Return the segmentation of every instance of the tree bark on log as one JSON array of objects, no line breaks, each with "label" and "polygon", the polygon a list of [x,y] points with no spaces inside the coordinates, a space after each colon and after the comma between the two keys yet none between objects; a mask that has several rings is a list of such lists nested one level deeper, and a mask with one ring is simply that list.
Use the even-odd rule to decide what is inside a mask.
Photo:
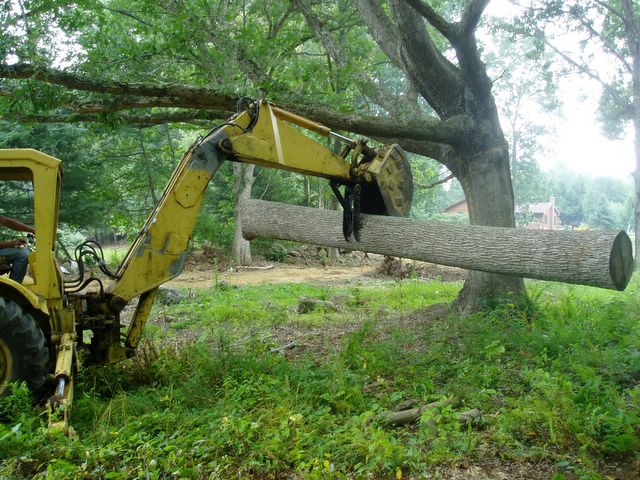
[{"label": "tree bark on log", "polygon": [[342,212],[315,209],[259,200],[249,200],[240,205],[243,215],[243,236],[249,240],[259,237],[273,238],[363,251],[412,259],[473,270],[537,279],[595,286],[605,288],[623,290],[629,282],[633,269],[631,241],[624,231],[586,231],[582,232],[533,230],[456,224],[445,222],[429,222],[397,217],[363,215],[361,241],[357,243],[347,243],[342,236]]}]

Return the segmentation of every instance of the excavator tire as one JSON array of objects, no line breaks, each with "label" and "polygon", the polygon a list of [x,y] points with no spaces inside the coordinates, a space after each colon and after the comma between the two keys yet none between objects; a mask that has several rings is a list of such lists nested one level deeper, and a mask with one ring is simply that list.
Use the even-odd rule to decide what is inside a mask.
[{"label": "excavator tire", "polygon": [[24,381],[32,392],[37,392],[43,385],[47,377],[48,369],[49,354],[44,335],[42,331],[29,313],[23,311],[21,307],[13,301],[0,297],[0,396],[6,396],[11,392],[10,383],[18,381]]}]

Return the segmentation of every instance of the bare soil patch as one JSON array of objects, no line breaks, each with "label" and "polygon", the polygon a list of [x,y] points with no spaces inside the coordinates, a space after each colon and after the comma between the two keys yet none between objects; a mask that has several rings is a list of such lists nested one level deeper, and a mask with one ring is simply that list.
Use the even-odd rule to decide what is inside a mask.
[{"label": "bare soil patch", "polygon": [[187,260],[185,268],[181,275],[167,284],[179,288],[210,288],[222,282],[232,285],[268,284],[273,283],[302,283],[306,282],[337,285],[356,283],[365,283],[373,279],[389,278],[398,280],[406,278],[437,279],[444,281],[457,281],[465,279],[467,274],[465,270],[423,262],[404,260],[372,254],[366,255],[360,252],[350,252],[336,259],[331,259],[317,254],[292,257],[288,257],[282,262],[273,261],[257,258],[252,266],[233,266],[216,251],[205,250],[192,253]]},{"label": "bare soil patch", "polygon": [[229,267],[223,271],[201,270],[189,270],[184,272],[178,277],[167,284],[170,286],[184,288],[208,288],[222,282],[232,285],[268,284],[273,283],[294,283],[311,282],[334,283],[348,283],[357,279],[366,280],[373,272],[375,267],[371,265],[365,265],[354,267],[344,267],[339,265],[315,266],[302,266],[276,262],[259,261],[253,267]]}]

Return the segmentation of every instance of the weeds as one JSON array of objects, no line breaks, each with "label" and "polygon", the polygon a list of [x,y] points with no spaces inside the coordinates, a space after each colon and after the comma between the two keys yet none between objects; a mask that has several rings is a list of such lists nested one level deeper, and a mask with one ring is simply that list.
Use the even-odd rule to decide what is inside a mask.
[{"label": "weeds", "polygon": [[[485,314],[461,318],[451,315],[425,319],[424,306],[452,299],[459,285],[410,281],[343,288],[297,285],[215,289],[195,294],[195,304],[168,307],[160,313],[173,319],[173,334],[196,328],[209,333],[179,348],[162,336],[148,338],[138,359],[116,366],[84,370],[79,380],[73,419],[79,438],[50,437],[23,387],[0,402],[1,476],[9,478],[375,478],[416,477],[452,462],[481,462],[489,458],[510,462],[528,460],[552,465],[554,478],[598,478],[601,463],[633,458],[640,447],[640,333],[636,287],[623,294],[538,283],[529,286],[534,300],[526,313],[505,305]],[[347,321],[358,323],[349,333],[325,340],[339,344],[333,351],[312,351],[292,357],[269,353],[272,344],[266,332],[279,326],[332,325]],[[378,421],[379,414],[410,398],[426,403],[446,397],[452,400],[424,413],[415,427],[391,428]],[[340,305],[339,311],[297,315],[294,303],[302,295],[330,300]],[[478,426],[460,424],[456,412],[474,406],[485,413]]]}]

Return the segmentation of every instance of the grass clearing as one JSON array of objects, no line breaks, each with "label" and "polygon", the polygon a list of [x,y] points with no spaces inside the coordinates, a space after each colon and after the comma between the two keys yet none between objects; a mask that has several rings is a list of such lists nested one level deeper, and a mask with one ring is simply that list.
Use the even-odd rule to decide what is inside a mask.
[{"label": "grass clearing", "polygon": [[[139,356],[118,366],[82,370],[72,419],[79,436],[71,439],[45,431],[46,420],[31,408],[25,389],[1,401],[0,450],[0,477],[19,478],[425,478],[427,471],[434,478],[452,478],[459,465],[486,465],[510,478],[634,478],[640,439],[640,330],[637,280],[623,293],[544,283],[529,283],[532,305],[527,315],[509,306],[461,319],[432,306],[453,299],[461,285],[438,282],[380,282],[369,285],[334,287],[306,285],[225,286],[193,294],[186,302],[157,310],[170,328],[151,328]],[[378,416],[408,398],[426,403],[447,398],[439,408],[425,411],[416,425],[390,428]],[[297,314],[296,305],[302,295],[333,301],[339,309]],[[290,338],[312,345],[286,356],[269,352]],[[477,407],[485,414],[476,425],[463,425],[456,419],[459,411]],[[324,349],[309,341],[310,331],[334,348]],[[188,343],[174,341],[186,335]]]},{"label": "grass clearing", "polygon": [[122,261],[128,252],[130,246],[126,245],[110,245],[103,247],[104,258],[108,265],[112,268],[116,268]]},{"label": "grass clearing", "polygon": [[[452,301],[461,286],[455,283],[410,281],[403,282],[375,282],[370,284],[347,287],[325,286],[297,283],[293,284],[232,286],[223,284],[211,289],[194,291],[190,302],[162,311],[163,320],[173,329],[181,329],[194,326],[211,328],[219,325],[232,326],[240,329],[262,327],[293,321],[311,324],[323,324],[358,319],[377,313],[401,313],[425,307],[432,304]],[[304,315],[299,315],[296,308],[300,297],[309,297],[333,302],[339,308],[335,312],[321,308]]]}]

